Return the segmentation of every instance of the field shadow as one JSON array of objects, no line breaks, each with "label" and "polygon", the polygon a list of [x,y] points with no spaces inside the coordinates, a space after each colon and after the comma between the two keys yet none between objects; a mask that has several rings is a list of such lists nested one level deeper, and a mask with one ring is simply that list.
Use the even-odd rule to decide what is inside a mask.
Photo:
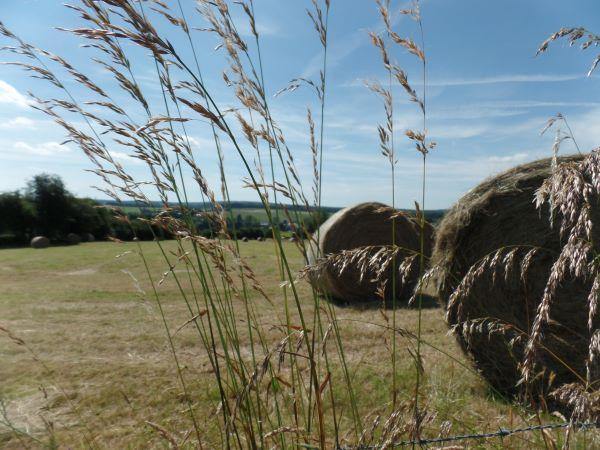
[{"label": "field shadow", "polygon": [[[321,297],[338,307],[345,308],[349,308],[359,310],[367,310],[380,309],[382,306],[382,301],[379,299],[364,300],[359,302],[351,302],[341,299],[329,297],[321,295]],[[427,294],[423,294],[421,304],[421,309],[432,309],[441,307],[436,297]],[[418,310],[418,300],[411,305],[409,305],[407,299],[397,299],[396,310]],[[391,301],[386,301],[385,306],[385,310],[393,310]]]}]

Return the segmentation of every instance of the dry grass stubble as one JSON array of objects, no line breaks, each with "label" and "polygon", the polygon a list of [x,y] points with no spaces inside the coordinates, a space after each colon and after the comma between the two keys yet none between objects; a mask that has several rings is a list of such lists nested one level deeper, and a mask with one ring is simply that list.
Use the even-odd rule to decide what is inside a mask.
[{"label": "dry grass stubble", "polygon": [[[25,349],[1,335],[0,397],[7,402],[9,414],[14,424],[43,438],[47,433],[42,419],[53,423],[57,441],[61,446],[84,447],[81,418],[101,448],[132,447],[164,448],[164,441],[145,421],[161,425],[182,443],[190,426],[185,410],[187,405],[173,371],[172,360],[155,306],[139,292],[127,271],[140,279],[140,288],[145,289],[142,265],[134,253],[115,259],[115,255],[134,250],[134,244],[91,243],[75,247],[55,247],[41,253],[32,249],[2,250],[0,309],[1,324],[27,343],[51,371],[50,376]],[[468,363],[446,331],[440,309],[423,310],[423,339],[449,355],[424,345],[426,375],[424,389],[427,408],[436,415],[424,428],[423,436],[437,436],[447,420],[452,423],[451,433],[491,430],[530,423],[531,417],[523,419],[517,407],[492,399],[484,383],[468,369]],[[361,386],[358,405],[367,427],[380,412],[385,419],[391,373],[385,321],[377,309],[336,308],[351,373],[357,386]],[[176,334],[174,340],[198,417],[204,426],[204,443],[209,447],[219,446],[218,422],[213,419],[219,398],[207,356],[189,325]],[[248,242],[241,248],[274,303],[282,301],[278,286],[275,258],[268,243]],[[169,326],[176,331],[189,317],[189,313],[179,300],[174,282],[168,276],[159,289],[164,302]],[[414,387],[414,364],[402,345],[398,365],[400,400],[410,402]],[[255,298],[259,320],[269,332],[266,337],[273,348],[280,335],[275,329],[285,323],[265,300]],[[165,269],[155,243],[141,243],[156,277]],[[508,438],[513,448],[525,448],[532,443],[540,443],[540,435],[525,435]],[[6,429],[0,429],[0,444],[6,448],[21,448],[22,443]],[[404,310],[398,316],[398,327],[407,328],[416,321],[417,310]],[[294,267],[300,269],[303,262],[291,243],[286,243]],[[340,408],[346,408],[343,386],[338,382],[333,394],[340,399]],[[249,358],[247,337],[241,331],[242,351]],[[340,423],[341,436],[351,429],[351,423]],[[302,293],[310,288],[305,282],[298,285]],[[279,377],[285,382],[287,373],[284,365]],[[165,242],[167,249],[174,249],[175,242]],[[342,377],[337,370],[331,377]],[[305,308],[313,308],[308,300]]]}]

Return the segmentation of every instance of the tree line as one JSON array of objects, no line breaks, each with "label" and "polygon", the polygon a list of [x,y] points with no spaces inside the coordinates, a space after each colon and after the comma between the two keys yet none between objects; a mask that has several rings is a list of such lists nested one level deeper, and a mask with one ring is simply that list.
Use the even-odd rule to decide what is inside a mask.
[{"label": "tree line", "polygon": [[[154,215],[152,211],[125,214],[127,221],[119,220],[114,214],[112,209],[89,198],[78,198],[67,190],[61,178],[55,175],[39,174],[28,181],[24,189],[0,194],[0,246],[10,246],[27,245],[34,236],[44,236],[54,243],[67,242],[67,236],[71,233],[79,235],[91,234],[97,239],[116,238],[122,240],[131,240],[136,237],[142,240],[151,240],[155,238],[168,239],[173,237],[168,230],[150,225],[142,219],[147,219]],[[250,214],[244,215],[239,214],[226,218],[230,230],[234,229],[237,237],[253,239],[271,236],[270,228],[256,217]],[[325,211],[316,211],[304,218],[304,223],[295,226],[305,232],[313,232],[330,214]],[[200,214],[195,217],[195,227],[198,233],[207,237],[213,236],[210,222]],[[283,231],[288,231],[295,227],[282,217],[278,227]]]}]

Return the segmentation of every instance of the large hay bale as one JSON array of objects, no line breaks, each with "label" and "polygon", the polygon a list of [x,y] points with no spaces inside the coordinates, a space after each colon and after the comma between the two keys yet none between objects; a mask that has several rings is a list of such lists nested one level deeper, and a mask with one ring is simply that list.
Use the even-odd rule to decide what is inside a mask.
[{"label": "large hay bale", "polygon": [[[314,265],[320,257],[369,246],[376,246],[366,253],[373,256],[381,246],[391,246],[393,225],[395,224],[395,245],[407,249],[396,256],[396,271],[405,257],[413,255],[420,250],[420,224],[418,220],[381,203],[370,202],[360,204],[340,210],[323,223],[313,237],[312,243],[309,249],[309,263]],[[361,272],[365,268],[356,263],[350,263],[341,271],[329,265],[324,265],[315,273],[309,274],[309,280],[316,289],[337,299],[352,302],[368,301],[377,299],[377,289],[382,281],[386,282],[385,296],[389,301],[393,296],[392,281],[393,265],[389,263],[389,268],[379,280],[375,281],[373,271],[361,277]],[[406,302],[412,295],[417,279],[417,270],[402,283],[400,275],[396,275],[396,301]],[[425,223],[424,246],[424,255],[429,258],[432,244],[433,228],[429,223]],[[395,221],[391,218],[395,215]]]},{"label": "large hay bale", "polygon": [[89,233],[83,233],[81,237],[83,242],[93,242],[95,241],[95,237],[93,234]]},{"label": "large hay bale", "polygon": [[33,238],[32,238],[30,243],[31,247],[37,249],[41,249],[49,247],[50,243],[50,241],[47,237],[43,236],[37,236]]},{"label": "large hay bale", "polygon": [[[431,265],[439,268],[436,284],[439,297],[447,306],[447,323],[453,328],[460,346],[473,360],[476,367],[490,384],[502,394],[513,396],[527,395],[527,401],[536,402],[560,385],[586,378],[585,363],[589,342],[587,297],[591,286],[576,280],[562,283],[550,308],[550,320],[543,330],[543,346],[536,355],[536,380],[526,386],[517,384],[521,378],[520,369],[530,331],[548,279],[551,266],[561,249],[560,224],[550,227],[548,207],[538,211],[533,203],[535,192],[551,173],[551,159],[545,159],[517,167],[485,181],[469,192],[447,213],[437,229]],[[481,267],[482,260],[489,263],[474,277],[465,277],[472,266]],[[595,220],[600,219],[600,213],[597,209],[591,213]],[[561,161],[578,160],[582,157],[567,157]],[[499,255],[495,262],[487,255]]]},{"label": "large hay bale", "polygon": [[66,237],[66,242],[70,245],[75,245],[80,243],[81,241],[81,237],[78,235],[74,233],[68,233]]}]

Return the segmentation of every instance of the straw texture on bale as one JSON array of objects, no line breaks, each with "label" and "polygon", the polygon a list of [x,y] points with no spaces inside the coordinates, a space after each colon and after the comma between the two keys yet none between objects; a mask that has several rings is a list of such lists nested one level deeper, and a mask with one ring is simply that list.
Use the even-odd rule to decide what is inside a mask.
[{"label": "straw texture on bale", "polygon": [[85,242],[93,242],[95,241],[95,237],[93,234],[89,233],[85,233],[83,234],[82,235],[82,241]]},{"label": "straw texture on bale", "polygon": [[[551,159],[545,159],[514,168],[484,182],[469,192],[445,215],[436,232],[436,240],[432,257],[432,266],[439,269],[435,282],[440,300],[445,303],[448,324],[453,328],[460,346],[473,360],[476,367],[487,381],[500,393],[511,396],[528,396],[527,400],[536,402],[561,385],[578,381],[586,377],[585,361],[588,353],[589,333],[587,326],[588,313],[587,298],[591,286],[579,280],[562,283],[550,308],[550,321],[544,328],[542,346],[536,356],[536,379],[527,386],[517,385],[522,376],[518,365],[523,362],[525,346],[554,261],[561,250],[560,223],[550,227],[548,207],[537,210],[533,202],[535,193],[551,172]],[[496,266],[488,267],[470,283],[471,287],[462,294],[460,284],[470,268],[503,247],[504,251]],[[505,257],[511,249],[515,249],[514,261],[508,261]],[[600,213],[597,209],[591,213],[594,220],[600,219]],[[581,158],[573,156],[559,159],[573,161]],[[533,256],[528,262],[526,257],[528,253]]]},{"label": "straw texture on bale", "polygon": [[70,233],[66,236],[66,240],[68,244],[75,245],[80,243],[82,241],[81,240],[80,236],[74,233]]},{"label": "straw texture on bale", "polygon": [[[392,231],[395,224],[395,245],[404,249],[396,258],[396,271],[406,256],[415,256],[420,250],[421,225],[417,219],[381,203],[369,202],[345,208],[337,212],[321,225],[315,233],[308,253],[310,265],[315,265],[320,257],[337,254],[344,251],[373,246],[367,256],[374,255],[381,246],[392,246]],[[381,281],[385,282],[385,298],[390,300],[393,296],[392,281],[394,268],[392,264],[379,280],[375,280],[371,272],[361,275],[362,268],[351,262],[341,272],[326,264],[316,273],[309,275],[308,279],[317,290],[336,299],[354,303],[378,299],[377,289]],[[396,272],[396,301],[405,302],[412,296],[418,275],[418,269],[403,281],[401,275]],[[433,236],[433,227],[426,221],[424,231],[424,253],[427,259],[430,256]]]},{"label": "straw texture on bale", "polygon": [[43,236],[37,236],[33,238],[32,239],[30,243],[31,247],[36,249],[40,249],[49,247],[50,243],[49,239],[47,237]]}]

